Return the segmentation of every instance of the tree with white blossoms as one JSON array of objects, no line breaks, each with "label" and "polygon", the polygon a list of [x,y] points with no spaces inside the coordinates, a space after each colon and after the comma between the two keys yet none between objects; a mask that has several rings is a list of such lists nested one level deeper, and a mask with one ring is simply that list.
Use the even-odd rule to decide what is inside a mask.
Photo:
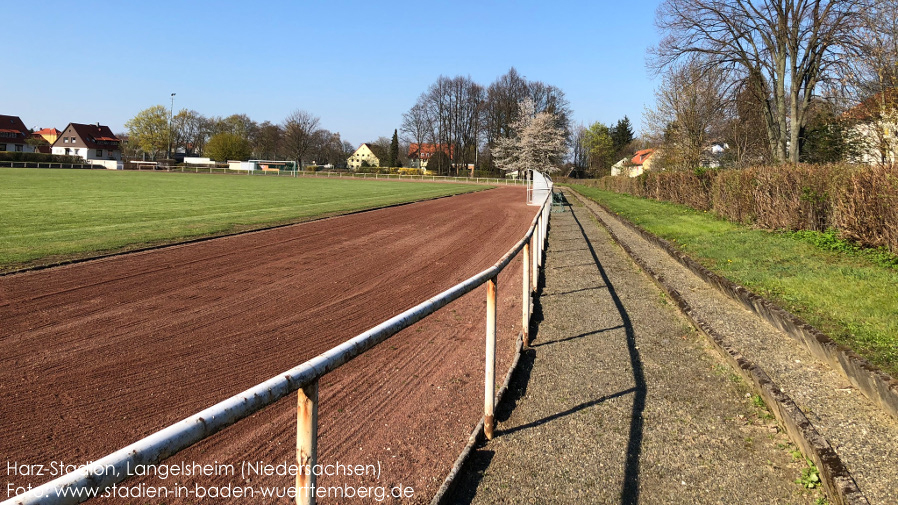
[{"label": "tree with white blossoms", "polygon": [[532,99],[528,98],[519,103],[518,117],[512,124],[513,133],[511,137],[498,139],[493,152],[498,167],[508,172],[522,172],[529,169],[548,174],[559,171],[557,164],[563,157],[567,149],[564,130],[557,126],[558,122],[556,115],[550,112],[535,113],[535,107]]}]

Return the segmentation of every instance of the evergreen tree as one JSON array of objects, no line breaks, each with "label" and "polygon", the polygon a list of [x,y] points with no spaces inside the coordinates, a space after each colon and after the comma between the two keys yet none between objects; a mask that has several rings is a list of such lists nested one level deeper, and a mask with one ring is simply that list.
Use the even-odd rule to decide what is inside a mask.
[{"label": "evergreen tree", "polygon": [[394,133],[391,141],[389,153],[389,167],[397,167],[400,165],[399,160],[399,147],[397,130],[394,128]]},{"label": "evergreen tree", "polygon": [[615,126],[610,129],[614,152],[619,156],[625,147],[635,138],[631,123],[628,117],[625,115],[623,119],[619,120]]}]

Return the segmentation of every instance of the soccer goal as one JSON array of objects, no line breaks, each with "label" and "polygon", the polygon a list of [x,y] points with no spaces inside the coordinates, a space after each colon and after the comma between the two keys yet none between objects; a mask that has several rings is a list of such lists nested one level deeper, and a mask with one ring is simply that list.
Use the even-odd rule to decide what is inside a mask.
[{"label": "soccer goal", "polygon": [[248,163],[252,163],[254,172],[257,170],[263,174],[273,173],[279,175],[283,172],[287,172],[295,175],[297,170],[297,165],[295,161],[277,160],[249,160]]}]

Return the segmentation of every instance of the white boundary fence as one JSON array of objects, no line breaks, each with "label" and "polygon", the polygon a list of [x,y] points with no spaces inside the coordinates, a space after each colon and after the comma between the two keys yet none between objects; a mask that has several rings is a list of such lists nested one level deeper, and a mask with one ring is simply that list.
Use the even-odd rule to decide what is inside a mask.
[{"label": "white boundary fence", "polygon": [[307,491],[316,484],[316,475],[308,470],[317,463],[318,385],[320,378],[392,336],[482,285],[487,284],[487,299],[484,396],[484,434],[491,440],[494,432],[495,365],[497,280],[500,272],[522,251],[522,285],[522,338],[525,345],[529,342],[530,302],[537,285],[539,269],[542,265],[552,199],[547,196],[524,236],[493,266],[459,284],[302,364],[74,471],[5,501],[0,505],[73,504],[85,501],[92,496],[88,491],[101,495],[104,490],[129,478],[127,470],[156,464],[268,406],[292,393],[297,391],[297,460],[299,471],[295,479],[297,504],[315,504],[315,497]]}]

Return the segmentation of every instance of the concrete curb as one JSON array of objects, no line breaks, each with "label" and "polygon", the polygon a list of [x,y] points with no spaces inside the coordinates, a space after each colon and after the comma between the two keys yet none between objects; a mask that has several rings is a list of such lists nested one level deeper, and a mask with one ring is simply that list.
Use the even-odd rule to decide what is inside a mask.
[{"label": "concrete curb", "polygon": [[[821,479],[829,497],[838,505],[869,505],[868,501],[831,445],[814,427],[794,401],[779,388],[762,369],[747,359],[704,320],[695,313],[690,305],[679,292],[667,283],[664,277],[656,272],[625,243],[613,231],[602,218],[586,207],[590,212],[606,229],[611,236],[663,291],[676,301],[680,309],[695,326],[705,334],[729,363],[759,394],[785,428],[788,435],[815,464],[820,472]],[[621,222],[621,223],[657,245],[657,238],[638,228],[600,204],[597,204]],[[582,195],[570,190],[581,201],[585,199]]]},{"label": "concrete curb", "polygon": [[[430,505],[445,505],[449,503],[449,498],[457,483],[457,479],[464,465],[477,444],[481,443],[484,437],[484,418],[482,417],[470,435],[467,444],[460,454],[443,483],[431,501]],[[516,370],[523,352],[523,334],[518,334],[515,356],[501,387],[497,392],[495,404],[498,406],[509,387],[514,371]]]}]

